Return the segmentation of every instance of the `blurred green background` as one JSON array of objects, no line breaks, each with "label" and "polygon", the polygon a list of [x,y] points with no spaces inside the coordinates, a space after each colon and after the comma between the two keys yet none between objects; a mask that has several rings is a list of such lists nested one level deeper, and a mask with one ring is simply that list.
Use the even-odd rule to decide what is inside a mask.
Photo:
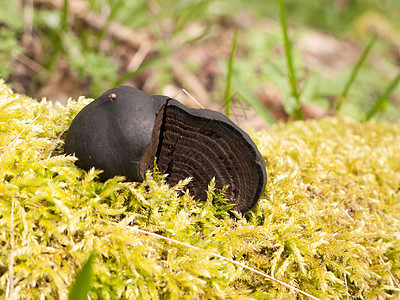
[{"label": "blurred green background", "polygon": [[[232,119],[244,126],[263,128],[274,122],[295,120],[296,101],[300,101],[304,118],[317,118],[337,114],[347,115],[362,121],[372,117],[384,121],[397,121],[400,115],[400,90],[398,86],[400,70],[400,0],[377,1],[369,0],[296,1],[292,0],[283,1],[286,15],[287,27],[281,23],[279,1],[267,0],[210,1],[200,0],[151,0],[147,1],[125,0],[20,0],[0,2],[0,74],[15,91],[37,98],[45,97],[50,100],[65,103],[69,97],[76,98],[81,95],[95,98],[109,88],[122,84],[132,85],[152,94],[166,94],[194,107],[208,107],[224,112],[229,102]],[[288,55],[293,61],[299,99],[294,98],[287,63]],[[283,29],[287,29],[291,43],[291,53],[284,46]],[[238,33],[236,49],[232,48],[235,29]],[[360,58],[369,44],[370,50],[360,64]],[[229,56],[233,54],[229,70]]]}]

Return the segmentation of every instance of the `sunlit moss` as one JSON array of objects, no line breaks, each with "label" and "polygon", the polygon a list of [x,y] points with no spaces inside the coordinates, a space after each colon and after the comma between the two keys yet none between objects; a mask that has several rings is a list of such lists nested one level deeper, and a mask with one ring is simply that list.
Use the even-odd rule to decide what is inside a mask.
[{"label": "sunlit moss", "polygon": [[340,117],[278,125],[267,132],[254,132],[252,136],[266,160],[269,175],[266,192],[255,208],[245,216],[230,214],[227,207],[217,207],[212,204],[221,201],[221,196],[210,189],[209,200],[201,204],[186,194],[184,181],[172,188],[166,185],[160,173],[148,174],[144,184],[122,182],[122,178],[115,178],[103,184],[96,180],[97,171],[84,172],[74,166],[75,158],[62,155],[63,134],[76,114],[89,100],[70,101],[67,107],[54,108],[45,101],[40,102],[12,93],[4,83],[0,84],[0,297],[5,297],[10,271],[13,271],[14,299],[65,298],[79,269],[94,248],[96,252],[91,299],[242,299],[295,299],[304,297],[276,283],[207,254],[128,230],[129,226],[139,228],[181,241],[244,263],[322,299],[337,299],[351,297],[368,299],[398,297],[400,272],[400,130],[399,124],[360,123]]}]

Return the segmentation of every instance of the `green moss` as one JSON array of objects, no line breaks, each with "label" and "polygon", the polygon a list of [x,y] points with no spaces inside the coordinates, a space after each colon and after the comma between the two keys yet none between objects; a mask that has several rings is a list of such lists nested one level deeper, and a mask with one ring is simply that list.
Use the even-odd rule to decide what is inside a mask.
[{"label": "green moss", "polygon": [[[60,298],[65,299],[77,273],[93,249],[97,252],[93,267],[94,278],[90,295],[91,299],[113,299],[117,297],[135,299],[294,299],[305,297],[265,278],[208,254],[213,252],[246,264],[322,299],[345,299],[348,290],[349,297],[369,299],[399,297],[400,259],[400,130],[399,124],[379,124],[372,121],[364,124],[340,117],[278,125],[267,132],[253,132],[252,136],[266,160],[269,174],[266,192],[255,209],[244,216],[228,214],[226,206],[217,208],[212,204],[223,199],[210,188],[209,200],[201,204],[186,194],[184,181],[172,188],[166,185],[160,173],[149,174],[142,184],[122,182],[122,178],[115,178],[103,184],[96,180],[97,171],[84,172],[74,166],[75,158],[62,155],[62,135],[76,114],[89,100],[70,101],[67,107],[52,108],[48,102],[37,102],[24,96],[13,94],[2,81],[0,89],[0,297],[4,298],[12,271],[14,299]],[[207,250],[198,251],[136,232],[129,227],[157,233]]]}]

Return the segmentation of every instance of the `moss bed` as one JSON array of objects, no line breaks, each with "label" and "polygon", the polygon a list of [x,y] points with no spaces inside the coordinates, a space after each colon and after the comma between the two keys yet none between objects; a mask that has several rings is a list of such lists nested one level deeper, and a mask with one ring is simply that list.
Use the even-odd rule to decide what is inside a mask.
[{"label": "moss bed", "polygon": [[[162,174],[155,171],[141,184],[124,182],[118,177],[103,183],[96,180],[99,170],[85,172],[74,166],[75,157],[62,155],[63,134],[79,110],[92,100],[84,98],[69,102],[67,107],[54,107],[46,101],[38,102],[22,95],[15,94],[1,81],[0,83],[0,298],[4,298],[11,283],[14,299],[65,299],[77,273],[93,249],[96,251],[90,299],[303,299],[307,297],[268,279],[209,254],[215,253],[250,266],[322,299],[399,299],[400,255],[400,124],[359,123],[344,117],[327,118],[316,121],[295,122],[273,126],[269,131],[250,132],[266,161],[268,172],[266,191],[256,207],[245,215],[229,213],[229,207],[222,205],[224,198],[210,186],[207,202],[197,202],[186,193],[184,181],[171,188],[166,185]],[[135,227],[199,247],[202,251],[179,245],[138,232]]]}]

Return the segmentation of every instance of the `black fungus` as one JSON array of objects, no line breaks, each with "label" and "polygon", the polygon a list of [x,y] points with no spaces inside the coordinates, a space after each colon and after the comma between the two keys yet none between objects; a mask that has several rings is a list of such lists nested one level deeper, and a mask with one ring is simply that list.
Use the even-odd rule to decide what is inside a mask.
[{"label": "black fungus", "polygon": [[172,185],[185,178],[192,177],[192,181],[187,186],[191,195],[200,200],[205,200],[208,185],[212,178],[215,178],[217,190],[228,185],[225,195],[234,205],[235,210],[245,212],[254,206],[264,191],[267,178],[265,163],[255,144],[245,132],[224,115],[218,112],[206,109],[196,109],[188,108],[176,100],[166,96],[151,96],[132,87],[120,86],[107,91],[79,112],[73,121],[67,133],[65,141],[65,153],[75,154],[78,159],[77,165],[86,170],[95,167],[105,171],[99,176],[103,180],[122,174],[127,180],[142,181],[147,170],[153,168],[155,157],[160,171],[167,174],[167,182]]}]

